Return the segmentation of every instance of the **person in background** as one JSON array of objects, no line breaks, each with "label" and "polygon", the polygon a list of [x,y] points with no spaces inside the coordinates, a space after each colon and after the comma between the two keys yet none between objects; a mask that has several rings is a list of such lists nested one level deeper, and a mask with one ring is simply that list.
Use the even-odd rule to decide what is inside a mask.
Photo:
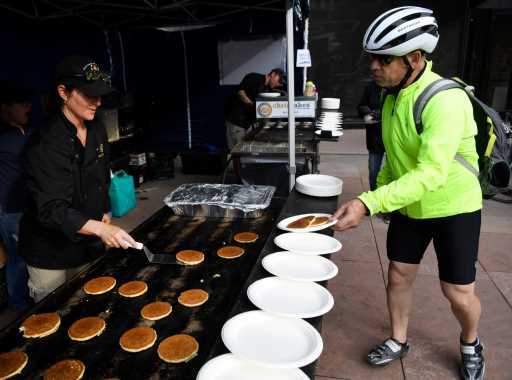
[{"label": "person in background", "polygon": [[364,119],[366,131],[366,146],[369,153],[369,160],[368,164],[369,172],[369,184],[372,191],[377,188],[377,176],[381,167],[385,151],[382,139],[382,134],[380,118],[380,111],[384,93],[384,89],[379,86],[373,81],[365,87],[363,95],[358,107],[359,116]]},{"label": "person in background", "polygon": [[8,308],[20,311],[27,308],[31,302],[28,295],[27,278],[27,270],[24,260],[18,255],[17,246],[19,231],[19,223],[24,207],[26,195],[21,164],[21,154],[29,137],[30,131],[28,127],[31,108],[32,91],[8,81],[2,81],[0,85],[0,236],[7,254],[6,271],[6,278],[8,297]]},{"label": "person in background", "polygon": [[83,269],[94,259],[105,252],[105,246],[128,249],[136,244],[129,234],[119,227],[110,224],[110,208],[108,191],[110,182],[109,147],[105,128],[94,116],[102,101],[102,96],[112,93],[110,79],[92,59],[81,56],[72,56],[63,60],[57,67],[55,91],[61,105],[59,111],[30,137],[23,160],[28,192],[28,204],[20,224],[19,253],[26,260],[29,276],[28,285],[32,298],[38,302]]},{"label": "person in background", "polygon": [[227,144],[229,149],[241,141],[255,121],[256,115],[255,104],[255,100],[259,93],[271,91],[282,87],[284,83],[285,75],[283,70],[279,68],[274,68],[267,74],[250,73],[245,76],[233,94],[228,98],[225,108],[225,120]]},{"label": "person in background", "polygon": [[459,337],[461,358],[460,367],[461,378],[469,380],[483,380],[486,366],[483,354],[483,345],[478,336],[478,326],[481,313],[481,303],[475,292],[475,283],[481,220],[482,194],[478,176],[478,157],[475,140],[477,129],[470,100],[465,92],[458,89],[443,91],[432,97],[422,113],[422,132],[418,134],[413,115],[414,104],[423,90],[441,77],[432,71],[432,63],[424,56],[434,50],[439,38],[438,26],[431,10],[419,7],[405,6],[384,12],[370,25],[364,37],[363,49],[370,54],[372,76],[378,85],[388,90],[381,112],[383,140],[386,152],[386,161],[378,176],[376,190],[366,192],[340,206],[333,216],[337,223],[333,229],[344,230],[358,226],[365,214],[392,213],[387,235],[387,253],[389,260],[387,291],[387,303],[390,320],[390,336],[370,351],[367,357],[368,364],[380,366],[405,357],[411,348],[407,334],[412,305],[412,290],[424,252],[432,240],[437,257],[441,290],[461,328]]}]

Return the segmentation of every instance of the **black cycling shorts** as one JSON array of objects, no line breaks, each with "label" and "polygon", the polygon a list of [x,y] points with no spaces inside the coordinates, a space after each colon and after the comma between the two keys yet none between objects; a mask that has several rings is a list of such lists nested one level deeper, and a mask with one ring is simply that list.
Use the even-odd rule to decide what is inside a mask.
[{"label": "black cycling shorts", "polygon": [[389,260],[412,264],[419,264],[429,243],[432,239],[438,261],[439,275],[440,280],[450,283],[464,285],[475,281],[481,221],[481,210],[447,217],[425,219],[413,219],[396,212],[392,213],[387,236],[387,252]]}]

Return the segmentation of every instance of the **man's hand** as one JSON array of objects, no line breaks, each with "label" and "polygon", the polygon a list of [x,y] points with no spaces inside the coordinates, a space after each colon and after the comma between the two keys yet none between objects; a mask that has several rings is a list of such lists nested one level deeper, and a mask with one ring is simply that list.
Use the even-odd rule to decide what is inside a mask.
[{"label": "man's hand", "polygon": [[357,227],[360,223],[361,219],[365,216],[366,212],[366,208],[363,202],[358,199],[354,199],[346,203],[342,204],[332,217],[333,220],[337,219],[338,221],[332,228],[338,231],[342,231],[351,228]]},{"label": "man's hand", "polygon": [[243,103],[244,103],[251,106],[253,105],[253,102],[248,96],[244,90],[239,90],[238,94]]}]

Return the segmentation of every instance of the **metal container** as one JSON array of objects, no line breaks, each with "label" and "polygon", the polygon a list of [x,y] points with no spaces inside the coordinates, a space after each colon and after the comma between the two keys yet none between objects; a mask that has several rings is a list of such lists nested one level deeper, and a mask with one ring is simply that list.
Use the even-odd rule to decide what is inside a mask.
[{"label": "metal container", "polygon": [[269,205],[276,188],[272,186],[242,185],[208,184],[184,184],[165,197],[164,202],[167,206],[171,208],[176,215],[189,216],[219,217],[238,218],[257,218],[262,216],[264,211]]}]

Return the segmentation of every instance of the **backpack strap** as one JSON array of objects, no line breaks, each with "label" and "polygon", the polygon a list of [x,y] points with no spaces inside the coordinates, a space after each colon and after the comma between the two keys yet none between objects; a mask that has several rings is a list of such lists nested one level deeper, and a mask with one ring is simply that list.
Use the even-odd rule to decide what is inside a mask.
[{"label": "backpack strap", "polygon": [[416,100],[413,110],[413,115],[416,128],[418,134],[421,134],[423,130],[421,118],[423,110],[431,98],[439,92],[454,88],[458,88],[465,89],[462,85],[455,81],[450,79],[441,78],[433,82],[425,88]]},{"label": "backpack strap", "polygon": [[[441,78],[428,85],[417,98],[413,108],[413,115],[417,133],[421,134],[423,130],[421,118],[424,109],[430,99],[439,92],[455,88],[463,89],[470,97],[474,98],[474,94],[472,92],[472,87],[468,86],[464,83],[460,83],[456,80]],[[479,171],[474,167],[460,154],[456,154],[454,159],[477,177],[479,176]]]},{"label": "backpack strap", "polygon": [[468,162],[462,155],[458,154],[456,154],[454,158],[457,161],[468,170],[472,173],[478,178],[479,176],[479,171]]}]

